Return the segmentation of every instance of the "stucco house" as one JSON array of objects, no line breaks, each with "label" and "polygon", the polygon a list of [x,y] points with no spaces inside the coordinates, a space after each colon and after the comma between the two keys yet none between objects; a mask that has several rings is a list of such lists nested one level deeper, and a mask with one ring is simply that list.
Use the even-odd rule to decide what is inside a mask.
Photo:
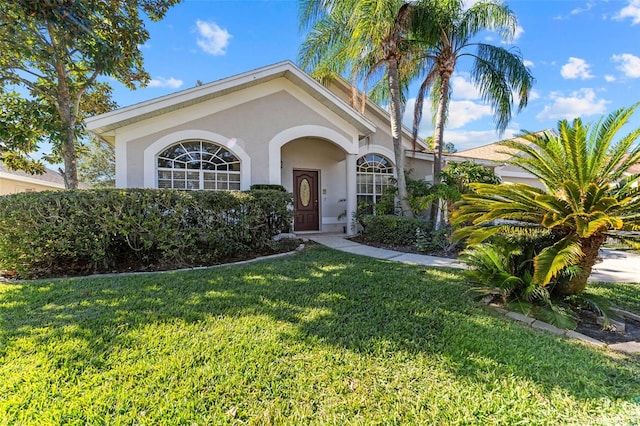
[{"label": "stucco house", "polygon": [[41,175],[34,175],[21,171],[12,170],[8,169],[4,163],[0,162],[0,195],[5,195],[22,192],[32,192],[48,190],[57,190],[65,188],[64,181],[60,174],[50,169],[45,169],[45,173]]},{"label": "stucco house", "polygon": [[[216,190],[248,190],[252,184],[280,184],[295,195],[294,230],[331,232],[354,229],[352,216],[359,200],[376,202],[394,174],[394,157],[388,112],[368,101],[363,114],[349,106],[350,85],[338,78],[325,88],[291,62],[286,61],[123,108],[87,119],[86,124],[89,130],[114,146],[116,154],[116,186],[123,188],[137,187]],[[413,170],[413,177],[431,179],[433,158],[423,141],[419,140],[414,151],[409,130],[403,129],[405,168]]]}]

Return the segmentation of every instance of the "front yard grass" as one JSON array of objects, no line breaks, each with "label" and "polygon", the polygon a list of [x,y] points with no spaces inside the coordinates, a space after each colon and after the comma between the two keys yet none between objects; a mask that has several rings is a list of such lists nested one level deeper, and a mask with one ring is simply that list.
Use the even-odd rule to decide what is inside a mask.
[{"label": "front yard grass", "polygon": [[292,424],[638,424],[640,420],[640,359],[594,348],[525,327],[496,314],[470,299],[463,276],[459,271],[428,269],[349,255],[316,246],[294,256],[250,264],[195,271],[147,275],[43,281],[21,284],[0,284],[0,424]]}]

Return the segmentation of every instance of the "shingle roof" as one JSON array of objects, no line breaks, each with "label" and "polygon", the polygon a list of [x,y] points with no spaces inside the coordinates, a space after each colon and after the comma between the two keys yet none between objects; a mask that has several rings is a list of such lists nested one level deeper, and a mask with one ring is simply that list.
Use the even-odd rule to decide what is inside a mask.
[{"label": "shingle roof", "polygon": [[[46,167],[44,174],[40,175],[34,175],[21,171],[8,169],[4,163],[0,162],[0,173],[12,175],[18,178],[34,179],[40,181],[42,185],[45,185],[57,188],[65,188],[64,178],[57,172]],[[79,187],[81,189],[87,189],[92,186],[80,182]]]},{"label": "shingle roof", "polygon": [[[452,156],[473,159],[490,161],[498,163],[502,163],[512,158],[517,155],[519,151],[499,145],[502,141],[501,141],[453,153],[448,155]],[[531,143],[521,137],[516,137],[508,140],[516,141],[527,144]],[[536,132],[536,134],[544,132],[543,130],[539,132]]]}]

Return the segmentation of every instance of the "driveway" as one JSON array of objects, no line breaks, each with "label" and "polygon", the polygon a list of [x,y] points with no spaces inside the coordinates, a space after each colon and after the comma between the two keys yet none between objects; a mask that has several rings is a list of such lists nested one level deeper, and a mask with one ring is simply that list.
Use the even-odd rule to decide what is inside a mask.
[{"label": "driveway", "polygon": [[607,249],[601,249],[602,262],[596,264],[592,270],[589,280],[596,282],[600,281],[609,282],[627,282],[640,283],[640,255],[626,251]]}]

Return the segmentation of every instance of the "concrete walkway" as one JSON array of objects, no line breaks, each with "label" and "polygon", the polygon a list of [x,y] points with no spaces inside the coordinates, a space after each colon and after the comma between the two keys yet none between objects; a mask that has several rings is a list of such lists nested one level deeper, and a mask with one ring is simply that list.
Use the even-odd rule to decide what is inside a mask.
[{"label": "concrete walkway", "polygon": [[589,280],[597,282],[623,282],[640,283],[640,255],[626,251],[607,249],[601,249],[602,262],[596,264],[593,269]]},{"label": "concrete walkway", "polygon": [[[342,251],[374,258],[427,266],[461,268],[467,268],[464,264],[454,259],[401,252],[364,245],[347,239],[344,234],[300,234],[299,237],[304,237],[310,240],[331,248]],[[603,249],[602,253],[603,261],[595,265],[589,280],[595,282],[623,282],[640,283],[640,255],[622,251]]]}]

